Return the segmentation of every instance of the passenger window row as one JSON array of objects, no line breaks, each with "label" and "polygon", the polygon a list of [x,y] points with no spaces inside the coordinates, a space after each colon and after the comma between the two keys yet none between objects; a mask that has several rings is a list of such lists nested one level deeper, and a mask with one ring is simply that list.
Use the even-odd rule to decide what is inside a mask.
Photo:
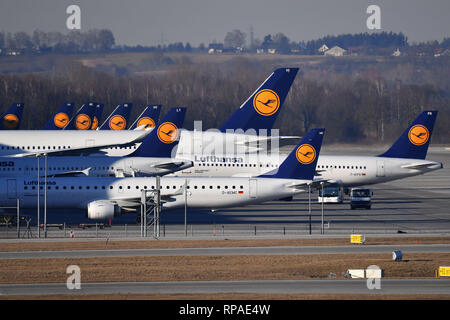
[{"label": "passenger window row", "polygon": [[317,165],[317,168],[326,168],[343,169],[366,169],[366,166],[343,166],[333,165],[335,166],[329,165]]},{"label": "passenger window row", "polygon": [[[0,146],[1,150],[62,150],[71,149],[71,147],[69,146],[19,146]],[[136,145],[132,146],[120,146],[105,148],[108,149],[137,149]]]},{"label": "passenger window row", "polygon": [[54,150],[69,149],[72,147],[68,146],[44,146],[21,146],[23,147],[15,146],[1,146],[1,150],[44,150]]},{"label": "passenger window row", "polygon": [[[50,171],[65,170],[84,170],[88,168],[86,167],[49,167],[46,169]],[[114,167],[92,167],[92,170],[114,170]],[[32,168],[27,168],[28,170],[33,171],[37,171],[37,167],[30,167]],[[40,169],[41,171],[45,171],[43,170],[46,168],[42,167]],[[21,168],[18,169],[21,170]]]},{"label": "passenger window row", "polygon": [[[225,167],[257,167],[257,164],[225,164],[219,163],[221,164],[215,163],[216,164],[202,163],[198,163],[198,166],[205,166],[212,167],[216,166]],[[261,164],[260,163],[260,167],[276,167],[279,165],[267,164],[265,165]]]},{"label": "passenger window row", "polygon": [[104,148],[107,149],[137,149],[137,146],[135,145],[133,146],[119,146]]},{"label": "passenger window row", "polygon": [[[53,187],[56,190],[73,190],[77,189],[81,190],[83,189],[88,190],[92,189],[95,190],[101,189],[104,190],[108,188],[105,186],[94,186],[91,188],[91,186],[61,186],[63,187],[57,186],[47,186],[47,190],[52,190]],[[170,186],[160,186],[160,189],[176,189],[183,188],[185,185],[175,186],[176,185]],[[195,185],[192,189],[199,189],[201,186],[201,189],[214,189],[213,185],[205,186],[206,185],[199,186]],[[214,188],[219,189],[223,188],[226,189],[238,189],[237,186],[227,186],[229,185],[222,186],[218,185]],[[38,186],[31,186],[31,188],[24,186],[24,190],[36,190]],[[155,186],[151,186],[151,189],[147,186],[143,186],[143,189],[155,190]],[[121,190],[125,188],[120,185],[116,188]],[[135,186],[135,190],[141,190],[140,186]],[[108,189],[113,190],[115,186],[109,186]],[[132,186],[126,186],[127,189],[130,190]],[[40,189],[41,190],[45,189],[41,184]],[[187,189],[191,189],[191,186],[187,186]],[[239,189],[245,188],[241,185]]]}]

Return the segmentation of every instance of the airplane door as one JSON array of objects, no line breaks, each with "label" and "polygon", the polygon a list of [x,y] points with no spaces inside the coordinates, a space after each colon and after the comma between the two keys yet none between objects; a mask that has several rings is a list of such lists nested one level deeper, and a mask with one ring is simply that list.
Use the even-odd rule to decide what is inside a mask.
[{"label": "airplane door", "polygon": [[95,140],[93,139],[86,139],[86,147],[93,147],[95,144]]},{"label": "airplane door", "polygon": [[379,177],[384,177],[385,175],[385,166],[384,161],[380,160],[377,160],[377,172],[376,176]]},{"label": "airplane door", "polygon": [[[191,149],[192,150],[194,150],[194,154],[203,154],[203,141],[202,132],[194,131],[194,136],[192,140],[191,141],[193,140],[193,144],[194,143]],[[184,149],[183,151],[185,151]]]},{"label": "airplane door", "polygon": [[7,195],[8,199],[15,199],[17,198],[17,194],[16,181],[15,179],[8,179],[7,182]]},{"label": "airplane door", "polygon": [[249,179],[249,197],[253,199],[257,197],[257,179]]},{"label": "airplane door", "polygon": [[124,172],[125,172],[132,174],[134,177],[133,170],[133,161],[128,159],[126,159],[124,165]]}]

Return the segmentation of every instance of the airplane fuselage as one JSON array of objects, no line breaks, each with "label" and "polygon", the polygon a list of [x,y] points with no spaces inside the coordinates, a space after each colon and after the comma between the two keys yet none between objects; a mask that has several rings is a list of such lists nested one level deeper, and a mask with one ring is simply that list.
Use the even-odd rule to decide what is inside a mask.
[{"label": "airplane fuselage", "polygon": [[[169,201],[163,201],[162,209],[174,209],[184,207],[186,195],[184,189],[187,181],[187,207],[192,208],[214,209],[253,204],[287,197],[303,192],[308,189],[306,185],[308,181],[300,180],[264,178],[191,178],[161,177],[161,198],[170,197]],[[107,201],[115,203],[124,208],[139,208],[142,190],[150,191],[156,189],[156,178],[86,178],[51,178],[47,180],[47,209],[75,209],[86,210],[89,204],[96,201]],[[19,198],[21,208],[37,208],[38,179],[10,178],[1,178],[0,183],[0,206],[14,206]],[[42,207],[44,199],[44,180],[41,178],[39,188]],[[300,185],[304,184],[304,188]]]},{"label": "airplane fuselage", "polygon": [[[350,187],[375,184],[404,178],[422,174],[442,168],[442,163],[429,160],[395,158],[368,156],[346,156],[320,155],[316,169],[315,180],[322,179],[338,181],[345,186]],[[212,176],[253,177],[267,173],[277,169],[287,156],[286,154],[270,155],[244,154],[246,155],[228,155],[218,156],[204,155],[197,155],[185,156],[186,160],[193,160],[194,166],[172,174],[178,176]]]},{"label": "airplane fuselage", "polygon": [[[27,154],[38,154],[69,151],[73,154],[78,150],[90,148],[95,148],[99,150],[93,154],[122,157],[129,155],[139,147],[144,139],[153,129],[147,130],[63,130],[59,131],[47,130],[26,130],[4,131],[0,137],[0,156],[23,156]],[[197,133],[192,131],[181,129],[178,147],[174,151],[173,157],[183,157],[186,155],[202,152],[206,153],[231,152],[246,152],[251,151],[254,149],[245,143],[254,142],[259,139],[256,135],[237,133],[224,133],[216,131],[209,131]],[[82,154],[90,155],[89,151]]]},{"label": "airplane fuselage", "polygon": [[[70,151],[81,150],[88,148],[100,148],[103,146],[111,146],[99,151],[101,153],[112,156],[121,156],[132,153],[149,132],[147,131],[123,131],[119,130],[113,131],[79,130],[63,130],[59,131],[47,130],[17,130],[15,131],[4,131],[0,137],[0,156],[22,156],[28,154],[39,154]],[[119,145],[127,145],[122,147]]]},{"label": "airplane fuselage", "polygon": [[66,156],[62,157],[50,156],[46,158],[44,157],[7,157],[0,157],[0,177],[11,177],[24,176],[28,177],[47,176],[60,175],[105,177],[144,176],[163,175],[191,166],[190,160],[185,162],[170,158],[127,157],[118,157],[96,156],[82,157]]}]

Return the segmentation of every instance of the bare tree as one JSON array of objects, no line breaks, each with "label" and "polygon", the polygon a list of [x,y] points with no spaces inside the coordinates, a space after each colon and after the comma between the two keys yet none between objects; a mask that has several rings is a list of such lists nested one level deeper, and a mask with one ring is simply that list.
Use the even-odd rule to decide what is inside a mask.
[{"label": "bare tree", "polygon": [[227,48],[242,48],[245,46],[246,40],[246,34],[243,32],[237,29],[227,33],[224,40],[224,47]]}]

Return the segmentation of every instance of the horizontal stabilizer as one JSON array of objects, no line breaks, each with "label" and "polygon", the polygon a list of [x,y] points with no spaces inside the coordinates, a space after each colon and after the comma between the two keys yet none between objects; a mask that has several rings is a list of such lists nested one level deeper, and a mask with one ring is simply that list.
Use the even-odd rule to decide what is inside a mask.
[{"label": "horizontal stabilizer", "polygon": [[428,162],[430,163],[424,163],[410,164],[401,166],[402,168],[407,169],[411,169],[418,170],[431,168],[436,166],[437,165],[442,167],[442,163],[432,162]]}]

